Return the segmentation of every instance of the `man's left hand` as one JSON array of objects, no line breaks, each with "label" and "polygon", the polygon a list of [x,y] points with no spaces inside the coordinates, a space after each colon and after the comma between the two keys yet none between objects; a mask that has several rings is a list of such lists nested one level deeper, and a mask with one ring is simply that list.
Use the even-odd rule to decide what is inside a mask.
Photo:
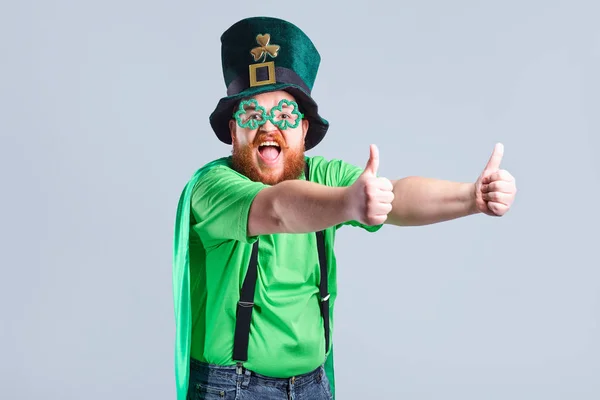
[{"label": "man's left hand", "polygon": [[499,168],[503,155],[504,148],[502,144],[498,143],[495,147],[493,152],[486,166],[474,185],[475,187],[474,194],[475,206],[478,211],[491,216],[503,216],[510,208],[514,200],[517,191],[514,177],[507,171]]}]

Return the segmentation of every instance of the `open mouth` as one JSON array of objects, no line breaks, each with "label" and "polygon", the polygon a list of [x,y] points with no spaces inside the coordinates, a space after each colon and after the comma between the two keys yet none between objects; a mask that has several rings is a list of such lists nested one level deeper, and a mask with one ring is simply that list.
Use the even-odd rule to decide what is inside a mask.
[{"label": "open mouth", "polygon": [[261,158],[267,163],[271,163],[277,160],[281,152],[281,149],[277,142],[271,141],[267,141],[261,143],[258,148],[259,153]]}]

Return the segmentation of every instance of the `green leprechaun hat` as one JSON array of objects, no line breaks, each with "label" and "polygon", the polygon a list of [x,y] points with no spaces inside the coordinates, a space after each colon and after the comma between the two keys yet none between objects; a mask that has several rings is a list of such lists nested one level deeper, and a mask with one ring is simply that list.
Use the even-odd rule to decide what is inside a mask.
[{"label": "green leprechaun hat", "polygon": [[219,139],[226,144],[231,144],[231,135],[229,129],[229,122],[233,117],[235,105],[241,100],[250,98],[255,95],[272,91],[283,90],[294,96],[304,117],[309,120],[309,129],[306,136],[305,149],[309,150],[318,144],[325,136],[330,123],[319,115],[317,104],[310,95],[317,73],[321,58],[316,48],[306,34],[296,26],[281,19],[269,17],[252,17],[237,22],[221,35],[222,51],[222,66],[225,84],[227,88],[227,97],[222,98],[209,118],[211,126]]}]

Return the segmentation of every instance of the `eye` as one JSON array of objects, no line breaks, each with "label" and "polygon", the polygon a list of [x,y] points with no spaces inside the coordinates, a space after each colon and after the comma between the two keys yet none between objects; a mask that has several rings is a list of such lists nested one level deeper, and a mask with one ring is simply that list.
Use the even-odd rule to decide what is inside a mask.
[{"label": "eye", "polygon": [[248,119],[260,120],[261,118],[261,114],[256,112],[252,113],[251,112],[248,116]]}]

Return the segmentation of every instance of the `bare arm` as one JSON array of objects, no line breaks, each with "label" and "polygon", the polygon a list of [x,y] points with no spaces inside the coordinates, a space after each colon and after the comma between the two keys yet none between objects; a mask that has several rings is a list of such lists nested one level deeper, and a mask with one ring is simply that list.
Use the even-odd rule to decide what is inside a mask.
[{"label": "bare arm", "polygon": [[388,215],[387,223],[394,225],[406,226],[425,225],[454,219],[480,213],[496,216],[504,215],[510,207],[516,194],[516,186],[514,178],[511,174],[504,170],[499,170],[504,148],[502,144],[498,143],[482,173],[474,183],[464,183],[420,177],[409,177],[392,181],[394,198],[392,202],[392,209]]},{"label": "bare arm", "polygon": [[285,181],[262,190],[257,194],[251,206],[248,224],[248,235],[253,236],[262,234],[281,233],[302,233],[318,231],[352,220],[371,226],[382,224],[386,219],[392,207],[391,202],[393,196],[391,183],[386,178],[377,178],[376,174],[379,162],[377,148],[372,145],[370,158],[364,171],[352,185],[340,187],[331,187],[311,182],[300,180]]},{"label": "bare arm", "polygon": [[277,233],[302,233],[319,231],[341,223],[351,219],[348,204],[348,187],[331,187],[301,180],[289,180],[259,191],[251,206],[248,224],[248,236]]},{"label": "bare arm", "polygon": [[479,212],[475,205],[475,187],[473,183],[463,183],[420,177],[409,177],[398,180],[392,181],[394,197],[391,211],[388,215],[387,224],[402,226],[412,226],[432,224],[474,214]]}]

